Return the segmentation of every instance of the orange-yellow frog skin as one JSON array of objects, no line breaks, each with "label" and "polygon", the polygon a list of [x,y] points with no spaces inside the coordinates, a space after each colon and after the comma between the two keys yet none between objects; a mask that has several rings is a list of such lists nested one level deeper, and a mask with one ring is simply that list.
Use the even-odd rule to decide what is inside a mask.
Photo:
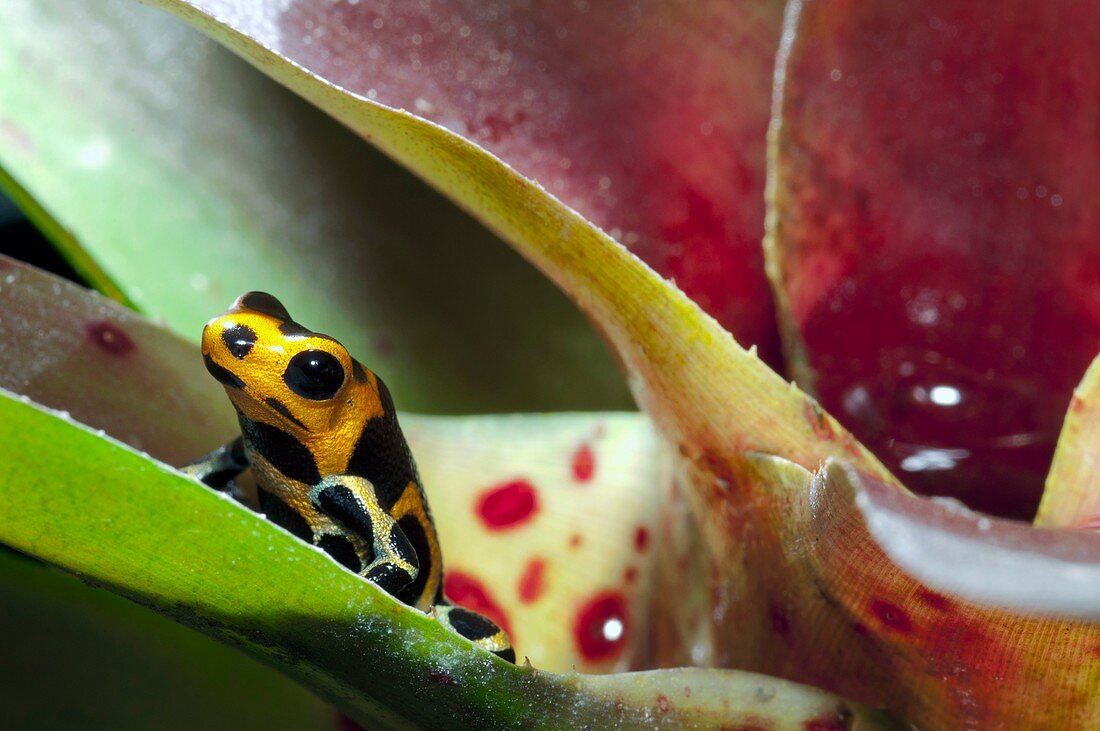
[{"label": "orange-yellow frog skin", "polygon": [[515,655],[506,635],[486,617],[447,603],[442,590],[442,560],[438,538],[413,459],[402,433],[389,392],[380,378],[353,359],[338,341],[297,324],[278,300],[264,292],[250,292],[238,298],[227,312],[209,321],[202,334],[202,354],[209,373],[223,385],[238,414],[242,435],[184,469],[214,489],[226,490],[249,467],[256,484],[259,508],[271,521],[327,552],[335,560],[407,604],[429,613],[475,644],[514,663]]}]

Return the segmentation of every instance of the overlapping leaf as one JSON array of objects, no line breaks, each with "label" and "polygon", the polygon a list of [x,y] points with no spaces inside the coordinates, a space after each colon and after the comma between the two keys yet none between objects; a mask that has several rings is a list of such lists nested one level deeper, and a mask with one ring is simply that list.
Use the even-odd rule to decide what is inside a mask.
[{"label": "overlapping leaf", "polygon": [[[649,535],[658,529],[659,509],[669,482],[667,460],[660,450],[647,420],[639,414],[612,414],[451,418],[404,415],[402,421],[429,494],[447,561],[447,588],[453,599],[489,615],[508,628],[521,652],[541,669],[604,671],[642,666],[648,646],[647,606],[653,587],[653,549]],[[0,386],[70,414],[73,418],[178,467],[232,438],[239,428],[221,387],[204,371],[195,347],[113,302],[11,260],[0,261]],[[604,637],[607,622],[619,623],[612,640]]]},{"label": "overlapping leaf", "polygon": [[[709,727],[718,722],[767,723],[777,728],[798,728],[806,723],[852,721],[877,729],[889,721],[822,692],[759,676],[715,671],[661,671],[600,679],[576,675],[561,676],[505,663],[471,647],[428,617],[401,604],[259,516],[152,460],[77,424],[6,395],[0,398],[0,438],[13,458],[4,461],[0,483],[0,541],[61,566],[228,643],[280,669],[371,727],[443,727],[451,724],[607,726],[623,723],[676,727]],[[52,279],[8,263],[8,312],[53,309],[54,320],[82,324],[83,311],[101,308],[97,322],[105,322],[122,309],[60,281],[50,301],[34,285]],[[115,379],[117,390],[130,391],[129,398],[96,407],[136,422],[163,419],[157,412],[138,413],[132,406],[144,396],[141,375],[173,352],[170,346],[137,355],[157,342],[146,336],[118,354],[129,377]],[[69,397],[76,412],[89,406],[81,397],[86,378],[27,381],[25,389],[49,400],[65,400],[64,383],[76,384]],[[564,557],[560,566],[547,566],[549,594],[578,584],[559,575],[567,570]],[[430,419],[415,425],[428,445],[445,443],[445,433]],[[56,369],[72,375],[97,364],[59,357]],[[139,328],[112,323],[113,343],[135,334]],[[605,415],[606,438],[615,438],[624,428]],[[600,542],[578,520],[569,529]],[[101,338],[89,335],[83,349],[102,348]],[[63,357],[74,350],[62,337],[55,341]],[[459,441],[449,451],[468,458],[467,444]],[[508,425],[514,434],[513,450],[523,437],[514,421]],[[466,436],[485,435],[484,426],[474,423]],[[590,562],[598,572],[608,569],[611,559]],[[163,386],[175,386],[173,371],[165,369]],[[195,373],[201,369],[197,356],[186,359]],[[547,497],[548,515],[562,509]],[[538,632],[527,632],[527,642],[535,642]],[[188,426],[179,420],[173,428],[183,432]],[[5,332],[5,344],[19,340]],[[568,502],[585,507],[584,497]]]},{"label": "overlapping leaf", "polygon": [[[877,596],[893,596],[904,575],[880,572],[851,587],[841,603],[819,588],[842,579],[840,567],[821,569],[819,582],[806,581],[806,553],[786,548],[785,538],[798,530],[800,491],[782,489],[783,480],[760,470],[754,452],[776,455],[813,470],[829,456],[842,457],[896,486],[887,472],[810,400],[770,373],[695,306],[628,253],[530,183],[478,149],[414,117],[347,94],[318,77],[271,50],[288,50],[258,22],[265,14],[236,11],[221,3],[166,3],[367,137],[490,224],[569,292],[598,325],[627,367],[635,393],[680,456],[679,494],[688,494],[706,551],[664,546],[667,573],[659,579],[671,601],[655,608],[658,658],[663,662],[697,661],[759,668],[851,691],[910,714],[915,723],[1007,717],[1029,691],[1027,685],[1001,681],[980,647],[974,649],[968,672],[985,677],[987,694],[933,712],[940,695],[952,686],[940,668],[902,663],[882,678],[882,660],[895,651],[888,622],[865,633],[852,622],[850,606],[871,607]],[[1036,706],[1034,722],[1053,726],[1067,718],[1093,718],[1097,710],[1085,700],[1094,680],[1096,659],[1087,642],[1095,627],[1037,618],[1021,626],[1020,646],[1037,653],[1049,633],[1065,632],[1073,637],[1048,656],[1051,674],[1073,690],[1056,711]],[[967,620],[982,628],[993,619],[974,612]]]},{"label": "overlapping leaf", "polygon": [[867,692],[848,691],[865,698],[873,694],[893,698],[892,708],[926,728],[1092,728],[1100,719],[1100,535],[1040,529],[972,513],[956,505],[902,495],[880,482],[834,464],[817,474],[810,492],[809,561],[825,600],[835,603],[851,625],[849,655],[864,655],[863,670],[848,679],[847,686],[866,682]]},{"label": "overlapping leaf", "polygon": [[768,362],[777,362],[777,343],[759,243],[763,228],[764,144],[773,64],[783,6],[779,1],[666,3],[658,2],[600,3],[445,1],[430,4],[366,0],[354,3],[295,1],[278,7],[247,8],[238,3],[197,3],[276,51],[345,90],[432,121],[485,148],[612,235],[680,287],[746,344],[757,344]]},{"label": "overlapping leaf", "polygon": [[[562,295],[490,234],[420,182],[341,127],[170,16],[128,0],[75,4],[62,0],[13,0],[0,6],[0,168],[0,180],[100,290],[127,301],[194,341],[206,320],[244,290],[276,291],[302,321],[317,322],[384,374],[402,406],[434,413],[629,407],[629,397],[597,337]],[[539,368],[549,357],[560,364],[553,374]]]},{"label": "overlapping leaf", "polygon": [[[887,704],[923,724],[995,723],[1023,711],[1035,727],[1096,721],[1096,625],[1039,617],[1017,620],[1009,609],[984,610],[954,597],[924,600],[928,607],[912,609],[914,580],[888,563],[877,543],[839,503],[807,502],[806,474],[828,456],[847,458],[890,486],[878,490],[908,504],[889,474],[810,400],[768,372],[677,291],[563,205],[473,145],[419,119],[348,94],[310,72],[305,56],[283,42],[268,21],[280,18],[281,8],[239,10],[222,2],[187,3],[163,1],[392,154],[498,231],[567,290],[595,320],[628,369],[635,392],[679,458],[678,473],[670,485],[658,535],[663,563],[656,579],[668,601],[652,607],[653,657],[662,662],[694,661],[758,668],[844,690],[876,704]],[[930,647],[912,632],[946,605],[958,610],[962,623],[957,647]],[[1005,622],[1019,630],[1010,651],[965,639],[992,636],[995,622]],[[848,555],[853,548],[868,561],[853,566]],[[1023,681],[1045,672],[1042,689]],[[819,551],[804,539],[818,529]],[[851,529],[849,546],[837,524]],[[1056,635],[1065,639],[1048,647],[1047,638]],[[776,454],[788,463],[754,453]],[[1025,671],[1005,677],[1003,669]],[[685,499],[694,512],[682,512]]]}]

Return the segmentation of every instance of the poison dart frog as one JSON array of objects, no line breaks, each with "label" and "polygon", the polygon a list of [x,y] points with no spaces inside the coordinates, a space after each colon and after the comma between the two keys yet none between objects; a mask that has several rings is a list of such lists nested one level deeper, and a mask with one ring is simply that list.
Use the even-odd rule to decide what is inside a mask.
[{"label": "poison dart frog", "polygon": [[259,509],[276,524],[328,553],[333,559],[408,605],[433,614],[440,622],[478,646],[514,663],[516,657],[506,634],[489,619],[448,602],[442,589],[442,559],[437,534],[412,455],[400,428],[390,393],[380,378],[357,361],[333,338],[311,331],[294,321],[281,303],[269,293],[249,292],[238,298],[227,312],[211,320],[202,331],[202,353],[206,368],[223,387],[236,410],[242,434],[234,440],[183,469],[214,489],[230,490],[249,467],[256,485]]}]

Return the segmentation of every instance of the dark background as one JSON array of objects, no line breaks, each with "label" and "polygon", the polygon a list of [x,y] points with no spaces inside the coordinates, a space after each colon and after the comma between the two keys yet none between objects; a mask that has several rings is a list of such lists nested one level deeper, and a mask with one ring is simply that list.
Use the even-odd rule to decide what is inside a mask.
[{"label": "dark background", "polygon": [[53,247],[22,214],[10,200],[0,193],[0,253],[32,264],[81,284],[86,284],[57,252]]}]

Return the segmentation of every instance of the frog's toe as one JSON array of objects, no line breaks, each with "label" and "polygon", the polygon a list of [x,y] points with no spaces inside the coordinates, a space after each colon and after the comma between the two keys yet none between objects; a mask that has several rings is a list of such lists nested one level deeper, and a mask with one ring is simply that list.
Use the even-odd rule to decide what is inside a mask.
[{"label": "frog's toe", "polygon": [[435,610],[436,617],[440,622],[476,645],[514,664],[516,656],[509,639],[502,629],[490,620],[474,612],[461,607],[446,605],[436,605]]},{"label": "frog's toe", "polygon": [[362,572],[362,576],[367,580],[375,584],[391,595],[395,595],[402,589],[409,585],[416,578],[410,574],[410,569],[385,561],[376,561],[370,565]]}]

